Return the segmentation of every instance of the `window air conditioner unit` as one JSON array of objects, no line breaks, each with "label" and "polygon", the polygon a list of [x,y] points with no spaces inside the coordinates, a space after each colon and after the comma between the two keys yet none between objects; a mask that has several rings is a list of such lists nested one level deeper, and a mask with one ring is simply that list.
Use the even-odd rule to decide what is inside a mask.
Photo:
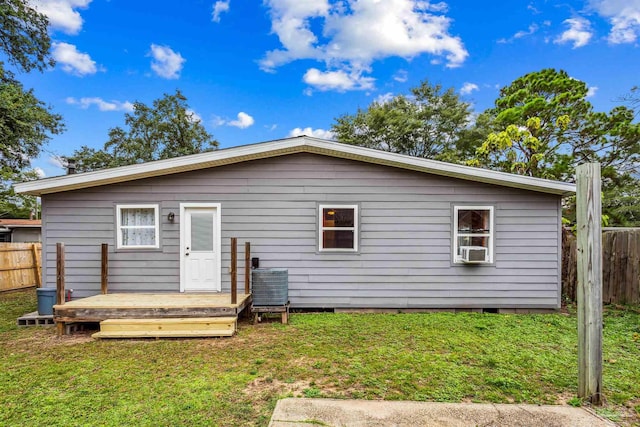
[{"label": "window air conditioner unit", "polygon": [[488,262],[488,252],[486,247],[476,246],[460,246],[460,258],[463,262],[468,263],[483,263]]}]

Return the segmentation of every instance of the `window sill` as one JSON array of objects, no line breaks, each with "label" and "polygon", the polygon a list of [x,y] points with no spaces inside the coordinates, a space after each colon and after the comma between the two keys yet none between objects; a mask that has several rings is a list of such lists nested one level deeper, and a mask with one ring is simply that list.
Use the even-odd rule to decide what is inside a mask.
[{"label": "window sill", "polygon": [[468,262],[456,261],[452,261],[451,264],[452,266],[471,267],[482,267],[495,266],[495,262]]},{"label": "window sill", "polygon": [[162,251],[162,248],[158,247],[116,247],[114,252],[158,252]]},{"label": "window sill", "polygon": [[329,249],[325,249],[321,250],[316,250],[316,254],[322,255],[323,254],[329,254],[334,255],[338,254],[345,255],[359,255],[361,251],[355,250],[349,250]]}]

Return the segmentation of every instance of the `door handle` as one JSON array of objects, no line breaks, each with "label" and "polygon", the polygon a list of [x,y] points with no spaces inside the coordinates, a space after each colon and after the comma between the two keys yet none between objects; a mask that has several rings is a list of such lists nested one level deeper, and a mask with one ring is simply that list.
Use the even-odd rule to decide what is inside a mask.
[{"label": "door handle", "polygon": [[186,248],[185,256],[189,256],[190,253],[189,250],[191,248],[187,247]]}]

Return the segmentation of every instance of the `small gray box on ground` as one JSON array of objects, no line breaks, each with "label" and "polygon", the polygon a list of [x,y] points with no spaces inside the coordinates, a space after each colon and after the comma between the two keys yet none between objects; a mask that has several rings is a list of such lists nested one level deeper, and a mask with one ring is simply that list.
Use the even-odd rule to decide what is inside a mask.
[{"label": "small gray box on ground", "polygon": [[288,304],[288,270],[283,268],[259,268],[252,271],[252,284],[253,306],[275,306]]}]

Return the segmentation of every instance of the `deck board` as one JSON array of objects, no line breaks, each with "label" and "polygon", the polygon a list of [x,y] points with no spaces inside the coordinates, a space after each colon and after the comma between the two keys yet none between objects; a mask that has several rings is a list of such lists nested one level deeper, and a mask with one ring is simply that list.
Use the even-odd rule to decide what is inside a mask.
[{"label": "deck board", "polygon": [[98,332],[93,334],[92,337],[101,339],[108,338],[122,339],[123,338],[193,338],[216,337],[230,337],[234,335],[235,331],[234,329],[230,329],[226,330],[219,330],[215,331],[207,330],[168,331],[129,331],[107,332]]},{"label": "deck board", "polygon": [[71,301],[61,305],[54,305],[54,319],[58,322],[97,322],[109,319],[141,318],[202,317],[236,316],[251,303],[251,294],[237,294],[237,304],[231,304],[230,293],[184,294],[113,293],[112,294],[98,295]]},{"label": "deck board", "polygon": [[181,308],[214,307],[236,308],[245,305],[243,304],[252,294],[237,294],[237,304],[230,304],[230,294],[155,294],[133,293],[113,293],[111,294],[102,294],[66,302],[63,306],[55,305],[54,308],[92,308],[94,309],[103,308],[107,309],[118,308],[126,309],[131,308],[149,309],[156,308]]}]

